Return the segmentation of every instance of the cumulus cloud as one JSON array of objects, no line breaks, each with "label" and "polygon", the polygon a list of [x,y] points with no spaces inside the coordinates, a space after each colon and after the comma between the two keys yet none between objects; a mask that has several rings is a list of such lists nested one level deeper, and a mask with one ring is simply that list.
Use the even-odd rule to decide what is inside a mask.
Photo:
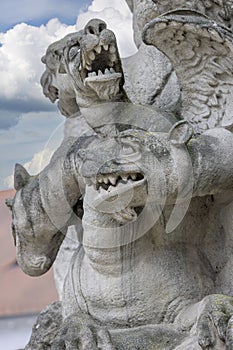
[{"label": "cumulus cloud", "polygon": [[39,28],[22,23],[17,25],[12,29],[0,34],[0,41],[2,45],[0,48],[0,69],[1,73],[0,88],[0,100],[2,100],[1,106],[3,106],[3,102],[10,110],[12,102],[18,106],[20,110],[20,104],[23,106],[30,106],[30,110],[38,110],[46,101],[42,94],[40,83],[40,77],[44,69],[44,67],[40,59],[49,44],[65,35],[69,32],[75,30],[75,26],[69,26],[62,24],[56,19],[50,20],[46,26],[42,25]]},{"label": "cumulus cloud", "polygon": [[[41,151],[37,153],[33,156],[32,160],[23,164],[23,165],[30,175],[35,175],[39,173],[49,162],[55,150],[50,148],[46,148]],[[14,176],[12,173],[11,175],[6,177],[4,180],[4,184],[7,188],[12,189],[14,186]]]},{"label": "cumulus cloud", "polygon": [[[18,124],[7,130],[0,132],[0,188],[4,188],[9,183],[4,180],[13,172],[15,163],[27,164],[31,162],[35,154],[43,152],[41,151],[47,149],[53,150],[58,148],[63,138],[63,130],[64,118],[60,116],[58,112],[39,112],[37,113],[27,113],[20,116]],[[34,165],[33,167],[29,169],[33,174],[36,169]],[[32,164],[36,164],[34,160]],[[46,154],[47,152],[41,154]]]},{"label": "cumulus cloud", "polygon": [[[117,37],[121,56],[123,57],[128,56],[135,52],[135,46],[133,42],[133,36],[131,22],[131,14],[124,0],[114,0],[110,2],[107,0],[93,0],[87,11],[81,13],[77,18],[76,24],[72,25],[67,25],[54,18],[45,25],[38,27],[22,23],[15,26],[5,33],[0,33],[0,70],[1,74],[0,87],[0,110],[17,111],[20,113],[26,112],[46,110],[51,110],[52,106],[51,102],[43,96],[40,84],[40,78],[44,70],[44,66],[40,60],[49,44],[61,38],[67,34],[81,29],[91,18],[97,17],[106,21],[110,29],[114,31]],[[50,4],[52,8],[65,6],[63,2],[56,7],[52,1],[47,6],[48,13],[50,13]],[[0,127],[4,128],[5,124],[3,120],[5,114],[1,113],[0,118]],[[15,116],[9,124],[14,124],[17,119]],[[26,13],[31,5],[25,7]],[[26,0],[23,1],[26,6]]]},{"label": "cumulus cloud", "polygon": [[[75,25],[66,25],[56,18],[49,20],[47,24],[38,27],[24,23],[17,24],[5,33],[0,33],[0,70],[1,74],[0,85],[0,144],[1,152],[0,165],[1,171],[0,184],[3,188],[3,180],[11,174],[15,162],[28,163],[30,159],[34,162],[32,157],[43,149],[46,142],[46,137],[49,139],[52,128],[57,125],[53,118],[60,114],[55,106],[43,96],[39,80],[44,69],[41,59],[50,43],[60,39],[67,34],[81,29],[92,18],[100,18],[106,21],[109,28],[113,30],[117,38],[121,56],[125,57],[133,54],[136,50],[133,40],[133,35],[131,23],[131,14],[124,0],[93,0],[87,11],[83,11],[77,16]],[[32,5],[30,0],[30,4],[26,7],[26,0],[22,0],[21,6],[29,16],[29,9]],[[40,3],[48,9],[47,5],[53,3],[53,11],[59,5],[54,4],[55,0],[44,1]],[[60,6],[70,5],[73,0],[61,0]],[[18,0],[9,0],[12,4],[16,1],[18,10]],[[5,11],[1,11],[0,20],[2,15]],[[50,146],[49,150],[56,149]],[[74,12],[76,7],[72,7]],[[35,159],[39,158],[38,154]]]}]

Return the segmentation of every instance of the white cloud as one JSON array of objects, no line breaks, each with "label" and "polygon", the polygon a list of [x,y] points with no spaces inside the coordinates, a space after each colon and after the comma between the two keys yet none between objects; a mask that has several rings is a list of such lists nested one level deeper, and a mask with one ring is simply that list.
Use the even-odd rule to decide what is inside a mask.
[{"label": "white cloud", "polygon": [[61,117],[58,112],[42,112],[38,113],[28,113],[21,115],[19,123],[7,130],[0,132],[0,188],[4,189],[6,185],[12,184],[12,176],[10,181],[8,175],[13,173],[15,163],[27,164],[28,169],[32,174],[37,172],[39,164],[38,160],[38,156],[34,158],[34,154],[38,154],[44,155],[45,162],[49,153],[41,150],[54,150],[59,146],[63,138],[63,131],[64,117]]},{"label": "white cloud", "polygon": [[[49,162],[54,152],[55,151],[49,148],[45,148],[45,149],[39,152],[34,155],[31,161],[27,162],[23,165],[30,175],[34,175],[38,174],[41,170],[43,170],[46,165],[48,165]],[[14,175],[12,174],[4,179],[4,185],[8,188],[12,189],[14,186]]]},{"label": "white cloud", "polygon": [[40,78],[45,66],[41,63],[40,59],[45,52],[50,43],[59,39],[68,33],[81,29],[91,18],[97,17],[106,21],[108,25],[115,33],[117,37],[121,56],[125,57],[135,52],[135,48],[132,37],[133,37],[131,25],[131,14],[124,0],[114,0],[110,4],[108,0],[94,0],[87,12],[84,12],[78,16],[76,26],[70,26],[60,23],[58,19],[52,19],[44,26],[36,27],[22,23],[9,30],[5,33],[0,33],[0,41],[2,45],[0,48],[0,70],[1,74],[0,87],[0,99],[22,101],[38,101],[45,102],[40,85]]},{"label": "white cloud", "polygon": [[[109,28],[113,30],[117,38],[121,56],[124,57],[130,55],[136,51],[133,41],[133,35],[131,25],[131,14],[124,0],[93,0],[93,1],[87,12],[82,12],[77,18],[76,25],[73,26],[62,23],[57,19],[52,19],[45,25],[37,27],[22,23],[15,26],[10,30],[5,33],[0,33],[0,72],[1,76],[0,83],[0,117],[5,123],[6,111],[19,111],[18,107],[20,102],[24,103],[25,109],[20,110],[23,114],[19,119],[19,123],[0,134],[0,148],[2,147],[0,159],[0,186],[2,186],[3,180],[11,173],[15,162],[28,163],[29,159],[33,160],[29,163],[34,165],[39,156],[38,153],[44,146],[46,139],[53,129],[49,128],[53,125],[57,125],[52,118],[60,112],[40,112],[49,108],[50,104],[43,95],[39,81],[44,68],[41,59],[50,43],[59,39],[69,33],[81,29],[92,18],[100,18],[106,21]],[[6,124],[11,126],[17,122],[17,116],[13,113],[14,122]],[[37,154],[35,159],[34,161],[33,154]],[[30,111],[36,111],[39,113],[33,113]]]},{"label": "white cloud", "polygon": [[12,99],[25,101],[26,99],[29,104],[31,100],[40,100],[43,102],[44,98],[42,94],[42,90],[39,83],[44,67],[40,60],[46,49],[49,44],[65,35],[69,32],[75,30],[75,26],[67,26],[61,23],[56,19],[51,19],[46,26],[35,27],[22,23],[17,25],[12,29],[0,34],[0,42],[2,43],[2,47],[0,47],[0,70],[1,74],[0,87],[0,97],[7,100]]}]

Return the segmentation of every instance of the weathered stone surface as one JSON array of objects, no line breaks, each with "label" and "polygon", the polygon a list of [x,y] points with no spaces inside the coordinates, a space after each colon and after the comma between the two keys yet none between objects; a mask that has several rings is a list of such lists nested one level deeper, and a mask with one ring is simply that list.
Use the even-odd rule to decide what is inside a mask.
[{"label": "weathered stone surface", "polygon": [[62,307],[61,302],[54,302],[45,308],[39,315],[34,325],[32,330],[32,334],[30,340],[28,344],[25,348],[25,350],[47,350],[51,349],[52,345],[57,334],[61,326],[62,322]]},{"label": "weathered stone surface", "polygon": [[[145,44],[141,44],[138,51],[135,55],[122,60],[123,69],[125,78],[125,83],[124,88],[131,102],[144,105],[153,105],[158,107],[162,110],[171,111],[174,113],[180,108],[180,91],[177,77],[170,62],[162,53],[152,46],[146,46]],[[147,84],[149,80],[151,84]]]},{"label": "weathered stone surface", "polygon": [[232,85],[233,81],[232,72],[232,48],[233,32],[223,27],[218,25],[213,20],[193,11],[178,10],[170,12],[151,21],[145,28],[143,37],[145,42],[156,46],[167,55],[172,62],[178,76],[182,91],[182,107],[180,112],[182,119],[189,120],[192,124],[196,124],[196,131],[209,129],[218,126],[231,127],[232,123]]},{"label": "weathered stone surface", "polygon": [[[58,107],[63,115],[68,117],[77,113],[84,108],[92,106],[98,103],[109,101],[128,101],[127,96],[133,103],[149,105],[153,104],[162,109],[175,112],[179,104],[180,93],[176,75],[171,65],[166,57],[154,47],[148,47],[141,43],[138,53],[121,61],[119,57],[116,40],[114,34],[106,28],[106,24],[102,21],[94,19],[90,21],[82,32],[69,34],[58,42],[51,44],[42,60],[46,64],[46,69],[41,79],[44,94],[53,102],[58,101]],[[89,34],[90,27],[95,34]],[[102,26],[103,30],[98,29]]]},{"label": "weathered stone surface", "polygon": [[231,0],[209,0],[205,1],[199,0],[172,0],[174,1],[166,0],[126,0],[130,8],[133,13],[134,33],[135,38],[135,42],[139,47],[141,43],[141,36],[144,26],[156,17],[172,10],[179,9],[189,9],[194,10],[211,18],[219,24],[223,24],[226,28],[233,29],[233,5]]},{"label": "weathered stone surface", "polygon": [[[47,167],[37,177],[31,177],[20,165],[16,166],[15,179],[16,195],[12,203],[14,233],[19,264],[27,274],[36,275],[44,274],[53,263],[69,227],[74,224],[80,230],[74,232],[73,247],[65,240],[57,266],[59,292],[62,296],[62,322],[52,343],[52,349],[84,350],[162,349],[166,350],[231,349],[233,345],[232,325],[233,321],[232,237],[233,161],[232,109],[233,33],[221,24],[231,23],[226,14],[232,9],[229,3],[194,1],[132,1],[128,2],[134,14],[134,23],[137,27],[136,38],[139,48],[138,53],[121,64],[114,35],[102,21],[96,19],[89,22],[83,31],[71,35],[49,47],[45,57],[46,71],[42,82],[45,89],[66,91],[59,78],[62,73],[71,84],[77,106],[77,112],[67,119],[64,140]],[[53,50],[59,47],[61,51],[48,76],[46,81]],[[47,81],[56,83],[46,87]],[[158,52],[157,47],[169,58]],[[65,107],[68,117],[71,112]],[[140,33],[145,44],[140,41]]]}]

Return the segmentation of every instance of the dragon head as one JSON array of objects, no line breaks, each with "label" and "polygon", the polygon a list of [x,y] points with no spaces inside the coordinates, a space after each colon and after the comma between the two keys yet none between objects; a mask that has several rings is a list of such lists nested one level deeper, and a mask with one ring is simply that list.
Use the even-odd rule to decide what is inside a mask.
[{"label": "dragon head", "polygon": [[[42,87],[44,87],[50,83],[50,96],[44,88],[45,95],[53,102],[58,98],[60,100],[61,94],[64,90],[65,95],[72,98],[75,96],[76,105],[80,107],[86,107],[100,101],[117,100],[126,95],[123,90],[124,78],[115,36],[111,30],[107,29],[107,25],[104,21],[97,19],[93,19],[87,23],[84,29],[78,32],[69,34],[64,38],[57,42],[50,45],[47,50],[46,55],[42,57],[42,61],[46,66],[46,70],[41,80]],[[52,86],[56,86],[55,95]],[[49,72],[50,79],[46,78]]]},{"label": "dragon head", "polygon": [[[96,136],[91,138],[89,144],[85,143],[85,147],[78,148],[77,153],[79,160],[79,171],[86,184],[85,196],[90,205],[100,212],[106,213],[110,213],[115,220],[121,223],[129,222],[136,219],[139,211],[148,203],[155,202],[159,205],[163,205],[166,203],[174,203],[178,194],[179,186],[184,189],[189,179],[189,173],[186,169],[189,155],[184,146],[188,142],[192,135],[192,127],[186,122],[182,121],[175,124],[169,132],[152,132],[136,129],[129,129],[121,132],[115,137],[103,139]],[[180,162],[183,162],[183,173],[179,173]]]}]

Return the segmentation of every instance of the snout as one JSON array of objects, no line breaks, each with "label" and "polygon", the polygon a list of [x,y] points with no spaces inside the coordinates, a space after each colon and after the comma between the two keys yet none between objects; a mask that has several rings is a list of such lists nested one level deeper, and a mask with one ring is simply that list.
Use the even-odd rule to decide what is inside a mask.
[{"label": "snout", "polygon": [[84,33],[98,36],[102,33],[101,32],[107,28],[107,24],[103,21],[99,19],[91,19],[87,24],[84,29]]},{"label": "snout", "polygon": [[17,261],[22,270],[28,275],[33,277],[40,276],[48,271],[52,264],[52,262],[50,258],[44,255],[34,256],[28,256],[25,254],[20,253],[22,252],[18,252],[17,257]]}]

